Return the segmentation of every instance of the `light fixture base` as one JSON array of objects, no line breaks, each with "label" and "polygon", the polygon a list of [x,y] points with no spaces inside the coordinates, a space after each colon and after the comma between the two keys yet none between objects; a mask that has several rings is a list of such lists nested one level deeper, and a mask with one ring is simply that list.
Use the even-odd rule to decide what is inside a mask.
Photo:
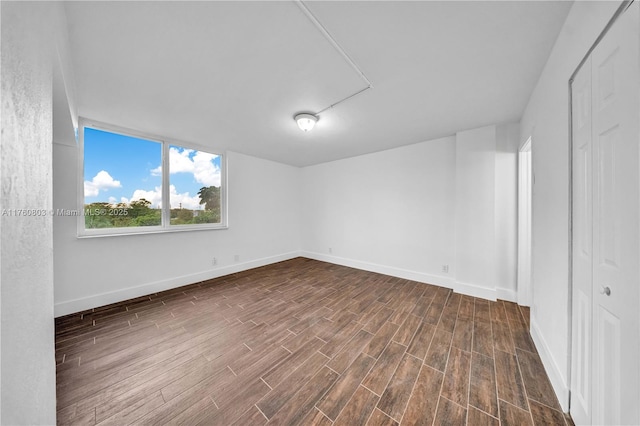
[{"label": "light fixture base", "polygon": [[316,115],[308,113],[299,113],[294,116],[294,120],[297,122],[299,128],[305,132],[312,130],[318,120],[318,118]]}]

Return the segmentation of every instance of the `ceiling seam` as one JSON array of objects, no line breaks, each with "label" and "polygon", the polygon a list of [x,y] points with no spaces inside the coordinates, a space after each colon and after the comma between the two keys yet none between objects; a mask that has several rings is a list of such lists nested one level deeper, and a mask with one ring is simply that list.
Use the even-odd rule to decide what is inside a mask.
[{"label": "ceiling seam", "polygon": [[334,107],[339,104],[360,94],[368,90],[373,88],[373,84],[350,56],[346,52],[329,32],[301,0],[294,0],[294,2],[325,38],[334,48],[359,75],[368,86],[359,90],[315,113],[316,116]]}]

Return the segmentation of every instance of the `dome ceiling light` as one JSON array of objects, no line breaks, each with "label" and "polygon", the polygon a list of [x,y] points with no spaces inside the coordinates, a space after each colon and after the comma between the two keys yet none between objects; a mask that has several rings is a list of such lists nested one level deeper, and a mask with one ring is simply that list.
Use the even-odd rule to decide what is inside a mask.
[{"label": "dome ceiling light", "polygon": [[298,125],[298,126],[302,131],[307,132],[313,129],[315,125],[318,120],[318,116],[308,113],[302,113],[295,115],[294,118]]}]

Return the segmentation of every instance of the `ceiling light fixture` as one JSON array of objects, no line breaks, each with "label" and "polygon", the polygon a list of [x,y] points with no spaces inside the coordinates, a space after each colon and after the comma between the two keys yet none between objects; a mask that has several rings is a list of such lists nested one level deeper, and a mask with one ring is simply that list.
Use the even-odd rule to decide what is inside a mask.
[{"label": "ceiling light fixture", "polygon": [[312,114],[306,113],[302,113],[295,115],[294,119],[297,123],[299,128],[305,132],[312,130],[318,120],[318,117]]}]

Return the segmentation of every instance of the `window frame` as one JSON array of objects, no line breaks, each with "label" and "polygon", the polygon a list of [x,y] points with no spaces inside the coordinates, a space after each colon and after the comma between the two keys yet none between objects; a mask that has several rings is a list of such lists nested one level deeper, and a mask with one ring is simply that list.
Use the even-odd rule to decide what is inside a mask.
[{"label": "window frame", "polygon": [[[227,164],[226,165],[227,155],[225,151],[220,151],[200,145],[118,126],[80,117],[77,132],[78,154],[77,203],[78,208],[77,223],[77,238],[83,238],[166,233],[228,229]],[[85,217],[83,213],[85,208],[84,180],[84,128],[89,128],[160,143],[161,147],[161,157],[162,173],[161,177],[162,191],[161,225],[156,226],[146,226],[107,228],[85,228]],[[171,209],[170,198],[170,165],[169,150],[170,146],[176,146],[180,148],[206,152],[220,157],[220,171],[221,175],[220,190],[220,223],[171,225],[170,220]]]}]

